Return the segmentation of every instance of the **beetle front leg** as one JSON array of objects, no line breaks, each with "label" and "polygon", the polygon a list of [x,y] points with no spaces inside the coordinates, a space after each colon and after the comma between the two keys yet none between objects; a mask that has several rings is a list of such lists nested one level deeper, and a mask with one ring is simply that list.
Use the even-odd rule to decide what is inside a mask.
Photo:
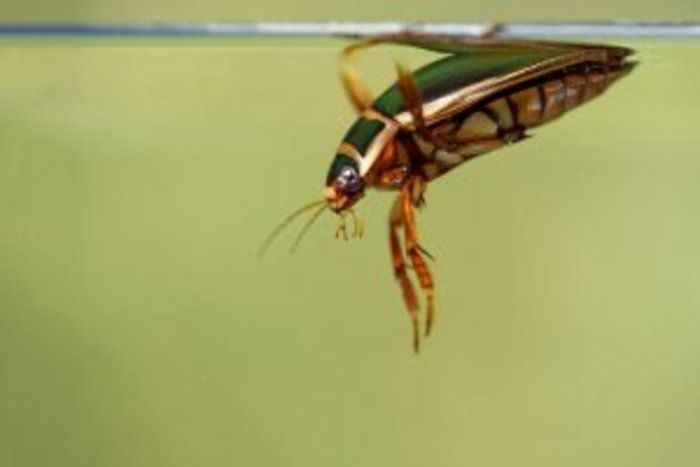
[{"label": "beetle front leg", "polygon": [[430,256],[419,244],[414,212],[414,206],[418,205],[422,200],[426,185],[426,181],[419,177],[412,177],[404,187],[402,193],[402,208],[406,254],[409,258],[420,285],[426,296],[426,313],[425,336],[428,336],[431,330],[435,312],[434,302],[435,294],[435,285],[431,273],[424,256]]},{"label": "beetle front leg", "polygon": [[389,235],[390,249],[394,274],[401,288],[404,301],[412,321],[412,339],[414,350],[417,354],[420,346],[419,320],[418,319],[419,305],[413,285],[408,275],[403,252],[398,231],[401,228],[404,221],[402,202],[403,196],[399,195],[394,204],[390,212],[389,221]]}]

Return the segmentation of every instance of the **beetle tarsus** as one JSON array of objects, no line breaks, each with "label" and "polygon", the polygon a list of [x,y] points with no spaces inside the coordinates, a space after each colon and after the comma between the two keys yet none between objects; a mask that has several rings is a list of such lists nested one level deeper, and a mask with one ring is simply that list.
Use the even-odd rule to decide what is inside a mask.
[{"label": "beetle tarsus", "polygon": [[353,231],[352,238],[361,238],[364,234],[364,224],[362,219],[351,209],[347,211],[351,217],[353,221]]},{"label": "beetle tarsus", "polygon": [[412,324],[413,340],[412,338],[413,348],[414,352],[416,355],[420,353],[420,329],[418,317],[417,313],[412,315]]},{"label": "beetle tarsus", "polygon": [[430,334],[434,320],[435,311],[434,298],[434,294],[430,294],[427,296],[426,313],[426,320],[424,334],[425,337],[428,337]]},{"label": "beetle tarsus", "polygon": [[341,238],[346,241],[348,240],[347,228],[345,219],[346,218],[342,217],[341,218],[335,232],[335,238],[337,239],[341,239]]}]

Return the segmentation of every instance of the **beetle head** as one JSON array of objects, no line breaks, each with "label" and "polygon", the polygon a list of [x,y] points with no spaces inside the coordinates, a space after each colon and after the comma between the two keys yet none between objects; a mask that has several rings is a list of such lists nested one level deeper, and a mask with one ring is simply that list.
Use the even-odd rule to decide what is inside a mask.
[{"label": "beetle head", "polygon": [[347,210],[351,207],[360,199],[364,196],[365,182],[360,175],[357,162],[353,159],[343,154],[338,154],[334,160],[328,173],[324,195],[327,203],[330,209],[337,213],[341,213]]}]

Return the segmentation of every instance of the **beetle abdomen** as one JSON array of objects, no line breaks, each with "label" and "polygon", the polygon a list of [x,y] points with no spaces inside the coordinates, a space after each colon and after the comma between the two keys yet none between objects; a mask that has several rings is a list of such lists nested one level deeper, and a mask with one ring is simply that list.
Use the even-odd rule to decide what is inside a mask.
[{"label": "beetle abdomen", "polygon": [[548,122],[603,93],[613,82],[631,71],[635,63],[626,62],[615,66],[608,66],[583,64],[554,73],[515,89],[507,90],[481,104],[476,105],[430,127],[431,132],[448,147],[440,149],[416,133],[412,136],[423,153],[432,159],[427,168],[428,179],[435,178],[468,159],[523,139],[527,130]]},{"label": "beetle abdomen", "polygon": [[591,66],[585,64],[544,77],[536,82],[530,83],[515,90],[508,90],[484,103],[473,107],[468,110],[434,126],[434,131],[438,134],[444,134],[446,130],[453,129],[453,133],[444,135],[455,143],[463,143],[486,138],[500,138],[514,131],[532,128],[557,118],[572,109],[600,95],[614,82],[632,69],[634,63],[624,63],[617,67]]}]

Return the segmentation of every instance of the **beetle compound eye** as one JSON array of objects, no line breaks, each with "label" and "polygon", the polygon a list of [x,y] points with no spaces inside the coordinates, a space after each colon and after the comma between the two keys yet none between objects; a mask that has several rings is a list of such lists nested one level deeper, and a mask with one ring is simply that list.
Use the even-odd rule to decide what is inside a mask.
[{"label": "beetle compound eye", "polygon": [[336,180],[337,185],[343,192],[348,193],[353,193],[359,191],[362,187],[362,181],[356,169],[350,166],[345,166],[341,171]]}]

